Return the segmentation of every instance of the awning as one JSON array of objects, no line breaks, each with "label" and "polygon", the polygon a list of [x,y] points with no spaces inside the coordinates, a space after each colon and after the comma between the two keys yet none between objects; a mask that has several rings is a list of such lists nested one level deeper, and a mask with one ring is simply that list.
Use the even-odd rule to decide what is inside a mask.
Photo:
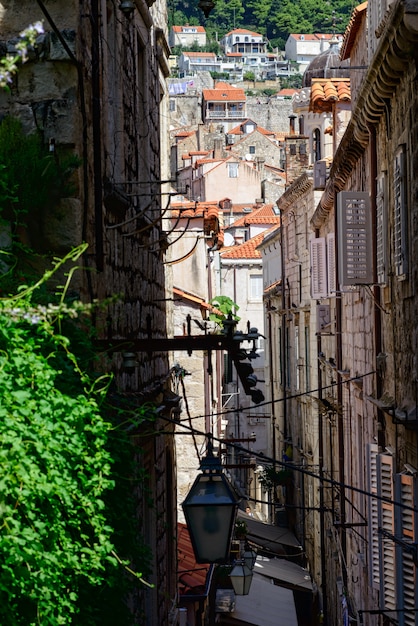
[{"label": "awning", "polygon": [[298,626],[298,623],[293,592],[289,589],[277,586],[267,581],[264,577],[254,574],[249,594],[246,596],[236,596],[235,601],[235,609],[233,613],[227,614],[222,614],[221,620],[221,624],[247,624],[257,626]]},{"label": "awning", "polygon": [[313,586],[310,574],[307,570],[292,562],[285,559],[273,558],[258,556],[254,566],[254,573],[273,579],[280,585],[295,590],[313,592]]},{"label": "awning", "polygon": [[247,523],[248,532],[247,536],[249,541],[255,544],[263,547],[275,553],[283,553],[279,546],[287,546],[302,549],[299,542],[294,535],[288,528],[276,526],[259,521],[239,510],[238,513],[238,518],[243,520]]}]

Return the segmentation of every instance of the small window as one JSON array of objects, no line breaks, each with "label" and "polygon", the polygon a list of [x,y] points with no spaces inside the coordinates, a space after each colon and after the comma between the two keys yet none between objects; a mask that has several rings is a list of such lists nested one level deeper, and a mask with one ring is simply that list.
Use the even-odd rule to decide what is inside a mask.
[{"label": "small window", "polygon": [[256,151],[255,146],[249,146],[249,154],[255,154]]},{"label": "small window", "polygon": [[313,131],[312,142],[312,149],[313,157],[314,161],[317,161],[321,159],[321,138],[320,131],[318,128]]},{"label": "small window", "polygon": [[237,178],[238,176],[238,163],[228,163],[228,177],[231,178]]},{"label": "small window", "polygon": [[250,275],[250,280],[249,289],[250,287],[249,299],[252,301],[261,301],[263,293],[263,279],[262,275]]},{"label": "small window", "polygon": [[169,108],[170,112],[175,112],[176,110],[176,103],[175,99],[170,99],[169,102]]}]

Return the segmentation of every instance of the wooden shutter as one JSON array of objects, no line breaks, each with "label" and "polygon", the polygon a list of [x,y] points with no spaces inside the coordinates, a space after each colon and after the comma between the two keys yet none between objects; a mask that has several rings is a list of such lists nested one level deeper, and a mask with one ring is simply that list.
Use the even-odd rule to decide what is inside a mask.
[{"label": "wooden shutter", "polygon": [[405,274],[408,270],[407,263],[407,225],[406,220],[407,216],[406,205],[406,179],[405,156],[404,148],[402,146],[395,155],[394,166],[394,182],[393,186],[394,190],[394,259],[396,275],[400,276]]},{"label": "wooden shutter", "polygon": [[319,299],[327,297],[328,294],[327,281],[326,250],[326,243],[325,238],[315,238],[310,240],[311,279],[311,297],[314,299]]},{"label": "wooden shutter", "polygon": [[337,196],[337,219],[338,229],[339,279],[340,285],[348,286],[362,284],[373,284],[372,245],[372,227],[370,203],[368,192],[340,192]]},{"label": "wooden shutter", "polygon": [[[379,537],[380,582],[380,590],[381,608],[387,610],[396,610],[395,562],[395,544],[393,540],[381,533]],[[389,454],[381,454],[377,456],[378,495],[394,501],[393,484],[393,457]],[[379,527],[383,530],[393,535],[395,534],[394,521],[394,507],[392,503],[379,500],[379,513],[378,517]]]},{"label": "wooden shutter", "polygon": [[[405,550],[402,545],[398,545],[396,549],[397,567],[396,567],[398,595],[397,600],[397,606],[403,610],[399,614],[399,626],[416,626],[418,622],[418,613],[414,610],[418,605],[418,594],[416,582],[416,568],[414,564],[412,555]],[[417,500],[415,496],[416,490],[416,481],[411,474],[397,474],[395,484],[396,501],[404,506],[395,508],[395,535],[402,541],[408,544],[416,543],[416,513],[412,510]]]},{"label": "wooden shutter", "polygon": [[336,292],[336,274],[335,251],[335,234],[330,232],[327,236],[327,266],[328,288],[328,296],[335,296]]},{"label": "wooden shutter", "polygon": [[[369,583],[372,588],[376,589],[380,588],[379,550],[378,519],[378,501],[376,497],[368,497],[368,551],[369,573]],[[377,476],[377,460],[378,448],[377,444],[367,444],[367,471],[368,489],[369,493],[376,495],[378,491]]]},{"label": "wooden shutter", "polygon": [[377,179],[376,213],[376,262],[377,282],[380,284],[385,284],[387,279],[387,217],[386,186],[386,173],[382,173]]}]

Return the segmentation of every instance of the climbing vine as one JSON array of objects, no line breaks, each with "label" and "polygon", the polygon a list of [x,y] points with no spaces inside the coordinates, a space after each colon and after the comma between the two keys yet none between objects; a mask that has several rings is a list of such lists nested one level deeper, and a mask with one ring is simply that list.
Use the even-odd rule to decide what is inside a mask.
[{"label": "climbing vine", "polygon": [[[134,517],[131,503],[125,498],[126,512],[115,531],[115,518],[109,509],[125,456],[118,448],[129,449],[129,443],[124,431],[117,429],[105,410],[110,379],[106,377],[94,377],[81,368],[67,333],[62,332],[65,324],[84,315],[88,308],[80,304],[65,304],[65,287],[55,302],[45,306],[36,304],[35,291],[60,267],[78,259],[86,247],[81,246],[55,265],[33,287],[23,287],[15,295],[0,299],[0,561],[0,622],[3,626],[34,625],[98,624],[99,603],[93,589],[106,589],[110,597],[117,587],[126,592],[128,588],[123,579],[142,580],[142,573],[137,573],[118,551],[121,544],[118,534],[140,545],[141,566],[146,567],[149,556],[132,526]],[[121,611],[124,598],[119,594],[116,603]],[[142,414],[138,410],[135,418],[140,424]],[[110,608],[108,597],[101,603]],[[100,624],[113,623],[100,618]],[[136,548],[124,546],[132,553]]]}]

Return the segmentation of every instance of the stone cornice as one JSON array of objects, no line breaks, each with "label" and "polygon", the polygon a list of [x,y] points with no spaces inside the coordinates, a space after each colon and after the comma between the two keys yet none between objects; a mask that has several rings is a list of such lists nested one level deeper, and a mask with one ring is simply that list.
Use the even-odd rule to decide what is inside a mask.
[{"label": "stone cornice", "polygon": [[286,211],[288,207],[295,202],[310,189],[313,185],[312,176],[305,172],[296,179],[283,194],[277,201],[278,208],[282,211]]},{"label": "stone cornice", "polygon": [[397,0],[391,6],[383,22],[379,44],[360,88],[350,122],[335,154],[328,182],[319,204],[311,220],[312,228],[319,228],[327,218],[329,212],[333,207],[335,194],[343,189],[349,176],[358,160],[368,144],[369,138],[368,127],[378,124],[385,109],[385,101],[393,96],[399,83],[411,60],[418,42],[418,0]]}]

